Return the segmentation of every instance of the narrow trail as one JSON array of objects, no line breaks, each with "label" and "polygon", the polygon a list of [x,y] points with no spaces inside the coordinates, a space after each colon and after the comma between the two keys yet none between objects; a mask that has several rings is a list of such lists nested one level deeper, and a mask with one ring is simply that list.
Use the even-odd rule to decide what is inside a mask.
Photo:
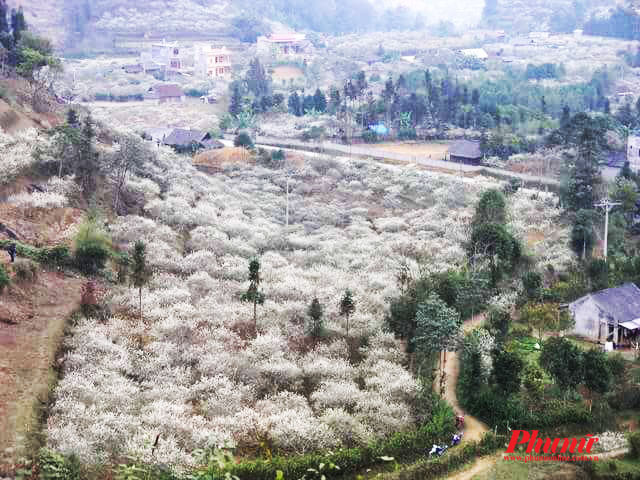
[{"label": "narrow trail", "polygon": [[[457,381],[459,374],[460,367],[459,356],[456,352],[447,352],[445,365],[444,369],[445,373],[445,389],[443,398],[451,405],[457,414],[461,414],[463,410],[460,406],[457,398],[456,391]],[[488,427],[478,419],[464,412],[465,420],[465,424],[463,442],[473,441],[477,441],[481,439],[484,433],[489,431]],[[463,324],[463,330],[465,333],[472,330],[484,322],[484,314],[478,314]],[[435,380],[434,387],[438,392],[440,383],[439,375]]]}]

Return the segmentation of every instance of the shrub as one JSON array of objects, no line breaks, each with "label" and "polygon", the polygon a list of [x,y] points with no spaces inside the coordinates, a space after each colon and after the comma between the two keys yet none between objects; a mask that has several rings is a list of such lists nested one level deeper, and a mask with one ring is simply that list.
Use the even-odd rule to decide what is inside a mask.
[{"label": "shrub", "polygon": [[630,455],[634,458],[640,458],[640,432],[631,432],[628,437],[630,448]]},{"label": "shrub", "polygon": [[36,263],[31,260],[27,259],[17,259],[13,265],[13,269],[15,273],[17,279],[22,282],[33,281],[37,278],[38,268]]},{"label": "shrub", "polygon": [[377,133],[375,131],[369,130],[365,130],[362,134],[363,141],[366,143],[376,143],[378,139]]},{"label": "shrub", "polygon": [[234,146],[237,147],[244,147],[249,149],[253,149],[254,145],[253,141],[249,135],[249,134],[245,132],[241,132],[235,137],[234,142]]},{"label": "shrub", "polygon": [[398,138],[402,140],[413,140],[417,139],[417,133],[414,127],[406,127],[404,128],[400,128],[398,134]]},{"label": "shrub", "polygon": [[35,252],[35,260],[49,267],[63,267],[68,266],[71,262],[71,256],[69,248],[65,245],[57,245],[52,247],[44,247]]},{"label": "shrub", "polygon": [[0,293],[2,293],[3,292],[5,287],[7,287],[10,283],[10,279],[4,267],[5,266],[0,265]]},{"label": "shrub", "polygon": [[38,452],[38,462],[40,471],[39,478],[43,480],[65,479],[66,480],[79,480],[84,477],[82,476],[80,462],[74,457],[66,457],[49,449],[43,448]]},{"label": "shrub", "polygon": [[89,220],[79,227],[75,240],[74,265],[83,273],[89,275],[94,274],[103,269],[110,254],[110,242],[107,236],[101,231],[97,227],[94,221]]}]

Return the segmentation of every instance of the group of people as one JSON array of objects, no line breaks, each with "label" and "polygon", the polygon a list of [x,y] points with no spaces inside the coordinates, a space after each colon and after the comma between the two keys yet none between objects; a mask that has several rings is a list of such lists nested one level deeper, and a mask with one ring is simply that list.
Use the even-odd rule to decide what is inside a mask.
[{"label": "group of people", "polygon": [[[451,446],[455,446],[460,444],[463,435],[464,421],[464,415],[457,415],[455,420],[456,424],[456,428],[458,432],[453,434],[451,442]],[[437,445],[435,443],[429,453],[430,457],[435,455],[438,456],[442,456],[449,447],[446,445]]]}]

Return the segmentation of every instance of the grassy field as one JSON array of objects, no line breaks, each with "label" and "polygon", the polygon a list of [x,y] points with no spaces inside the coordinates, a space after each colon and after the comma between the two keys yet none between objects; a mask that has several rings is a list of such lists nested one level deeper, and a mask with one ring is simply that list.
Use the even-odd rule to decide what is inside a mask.
[{"label": "grassy field", "polygon": [[373,145],[374,147],[383,151],[411,155],[427,157],[437,160],[445,159],[449,146],[448,142],[411,143],[398,142],[387,142]]}]

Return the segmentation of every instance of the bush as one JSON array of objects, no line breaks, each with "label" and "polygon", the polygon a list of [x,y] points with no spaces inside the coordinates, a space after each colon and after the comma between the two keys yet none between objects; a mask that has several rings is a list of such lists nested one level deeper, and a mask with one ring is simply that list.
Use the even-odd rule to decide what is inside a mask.
[{"label": "bush", "polygon": [[74,457],[66,457],[49,449],[43,448],[38,452],[38,461],[40,473],[38,478],[45,480],[63,479],[68,480],[79,480],[84,477],[81,472],[81,466],[79,461]]},{"label": "bush", "polygon": [[449,440],[454,431],[454,418],[453,413],[449,406],[441,402],[436,408],[430,421],[426,424],[414,431],[397,433],[388,439],[374,442],[364,447],[358,448],[341,449],[332,453],[314,453],[297,456],[284,457],[278,456],[268,460],[253,460],[240,463],[232,466],[229,473],[238,477],[242,480],[273,480],[278,470],[282,471],[285,478],[300,478],[307,474],[309,468],[317,468],[318,464],[331,462],[339,466],[342,475],[353,475],[382,462],[381,456],[391,456],[398,460],[408,461],[423,456],[426,450],[436,443]]},{"label": "bush", "polygon": [[630,448],[630,456],[633,458],[640,458],[640,432],[631,432],[628,437]]},{"label": "bush", "polygon": [[366,143],[375,143],[378,141],[378,137],[376,132],[371,130],[365,130],[362,134],[363,141]]},{"label": "bush", "polygon": [[71,256],[69,248],[65,245],[57,245],[53,247],[45,247],[38,250],[35,256],[37,261],[49,267],[64,267],[70,265],[71,261]]},{"label": "bush", "polygon": [[252,139],[251,138],[248,133],[244,132],[241,132],[235,137],[234,142],[234,146],[237,147],[242,147],[250,149],[254,149],[254,144]]},{"label": "bush", "polygon": [[0,264],[0,293],[2,293],[6,287],[10,284],[10,279],[3,265]]},{"label": "bush", "polygon": [[409,127],[407,128],[400,128],[398,134],[398,138],[402,140],[413,140],[417,139],[417,133],[414,127]]},{"label": "bush", "polygon": [[101,231],[97,227],[94,221],[90,220],[81,225],[75,239],[74,265],[83,273],[89,275],[94,274],[103,269],[110,254],[110,242],[107,236]]},{"label": "bush", "polygon": [[37,278],[38,268],[37,264],[31,260],[27,259],[17,259],[13,265],[13,269],[15,273],[17,279],[22,282],[33,281]]}]

